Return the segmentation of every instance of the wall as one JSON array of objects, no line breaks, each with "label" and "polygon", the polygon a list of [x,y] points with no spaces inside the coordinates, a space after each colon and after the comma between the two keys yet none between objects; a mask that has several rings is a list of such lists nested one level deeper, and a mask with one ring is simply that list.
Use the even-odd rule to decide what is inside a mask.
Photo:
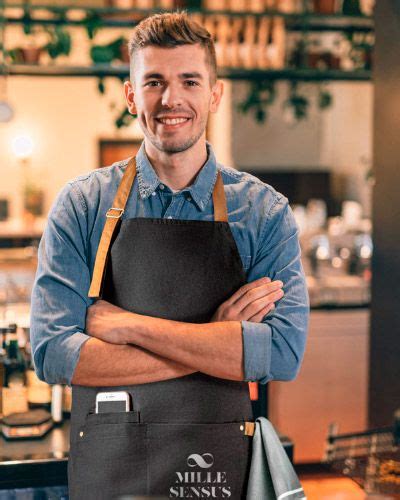
[{"label": "wall", "polygon": [[282,168],[294,170],[330,170],[333,174],[333,188],[335,196],[339,199],[353,199],[363,204],[365,215],[370,215],[370,185],[365,181],[372,155],[372,131],[373,87],[371,83],[353,83],[349,82],[331,83],[327,87],[333,97],[333,106],[325,111],[318,110],[316,104],[316,85],[303,84],[302,88],[312,103],[308,120],[294,124],[287,119],[283,106],[288,94],[288,84],[280,82],[277,86],[277,99],[269,110],[268,121],[264,124],[259,126],[251,116],[244,116],[236,110],[236,105],[246,96],[247,84],[241,82],[233,84],[234,90],[232,147],[235,166],[244,170],[248,167],[254,169],[271,169]]}]

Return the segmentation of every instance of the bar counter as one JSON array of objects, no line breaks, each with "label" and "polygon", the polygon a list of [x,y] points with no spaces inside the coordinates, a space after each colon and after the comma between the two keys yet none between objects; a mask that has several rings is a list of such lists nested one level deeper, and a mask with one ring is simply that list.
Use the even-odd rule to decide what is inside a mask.
[{"label": "bar counter", "polygon": [[42,438],[14,440],[7,440],[1,435],[0,440],[0,489],[39,487],[58,485],[67,485],[67,469],[69,446],[69,436],[70,424],[69,420],[65,420],[61,425],[52,429]]}]

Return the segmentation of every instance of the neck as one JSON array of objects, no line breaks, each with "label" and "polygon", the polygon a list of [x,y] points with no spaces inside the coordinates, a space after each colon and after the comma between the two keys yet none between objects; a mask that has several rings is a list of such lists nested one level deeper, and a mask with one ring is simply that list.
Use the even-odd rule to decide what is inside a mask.
[{"label": "neck", "polygon": [[153,146],[150,142],[145,139],[145,148],[146,154],[161,182],[165,184],[173,190],[180,190],[191,185],[199,172],[207,160],[207,154],[205,136],[203,136],[188,150],[177,153],[167,153],[159,150]]}]

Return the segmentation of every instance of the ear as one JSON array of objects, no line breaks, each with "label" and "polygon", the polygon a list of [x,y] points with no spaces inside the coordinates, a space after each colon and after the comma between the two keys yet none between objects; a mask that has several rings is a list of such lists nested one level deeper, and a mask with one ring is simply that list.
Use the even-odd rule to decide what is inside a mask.
[{"label": "ear", "polygon": [[124,82],[124,87],[125,97],[127,104],[128,109],[131,114],[133,115],[137,115],[137,112],[135,103],[134,99],[135,95],[134,88],[130,80],[128,80]]},{"label": "ear", "polygon": [[223,89],[224,89],[223,83],[221,80],[217,80],[215,84],[213,86],[211,91],[210,112],[214,113],[217,112],[223,93]]}]

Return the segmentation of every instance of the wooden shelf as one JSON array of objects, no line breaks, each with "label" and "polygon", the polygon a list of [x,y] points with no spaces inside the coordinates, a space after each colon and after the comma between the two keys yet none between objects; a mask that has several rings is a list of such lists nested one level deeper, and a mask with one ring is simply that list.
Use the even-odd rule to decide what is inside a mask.
[{"label": "wooden shelf", "polygon": [[[115,28],[132,27],[143,18],[151,14],[167,11],[160,8],[146,9],[121,9],[110,7],[101,7],[70,5],[53,6],[48,4],[38,5],[29,5],[28,9],[22,4],[16,4],[4,3],[4,21],[8,24],[19,24],[24,22],[23,14],[24,10],[29,13],[29,23],[34,24],[53,25],[57,24],[72,25],[82,25],[84,21],[68,17],[71,11],[87,13],[99,16],[102,21],[102,26]],[[262,12],[244,11],[188,9],[189,13],[209,16],[246,17],[251,16],[256,18],[263,17],[283,17],[286,21],[286,30],[291,31],[305,30],[310,31],[355,31],[368,32],[373,30],[374,26],[373,18],[369,16],[347,16],[340,14],[319,14],[311,12],[297,13],[285,13],[273,10]],[[21,15],[12,17],[9,13],[10,9],[21,9]],[[55,17],[43,17],[43,11]],[[37,16],[35,11],[39,11]]]},{"label": "wooden shelf", "polygon": [[[55,25],[59,24],[84,27],[86,22],[86,15],[97,16],[100,23],[100,28],[131,28],[147,15],[157,12],[162,12],[162,9],[121,9],[110,7],[98,7],[75,5],[31,5],[3,3],[3,20],[6,25],[29,24]],[[344,32],[370,32],[374,30],[373,18],[368,16],[345,16],[341,14],[333,14],[327,15],[308,12],[302,13],[284,13],[276,11],[257,12],[249,11],[236,12],[225,10],[209,10],[187,9],[189,13],[194,13],[209,16],[245,17],[252,16],[256,18],[280,16],[285,19],[286,31],[291,32],[325,32],[329,31]],[[336,70],[319,70],[308,68],[287,68],[280,70],[265,70],[238,68],[219,68],[219,77],[235,80],[260,80],[269,79],[274,80],[317,81],[371,81],[371,71],[365,70],[348,71]],[[0,74],[6,73],[17,76],[110,77],[125,78],[129,73],[129,68],[127,64],[112,65],[100,64],[83,67],[54,65],[37,65],[11,64],[5,69],[0,66]]]},{"label": "wooden shelf", "polygon": [[[319,70],[306,68],[302,69],[290,68],[279,70],[256,70],[237,68],[225,68],[221,67],[218,72],[218,77],[233,80],[280,80],[313,81],[371,81],[371,71],[363,70],[352,71],[334,70]],[[114,65],[100,64],[84,67],[53,65],[39,65],[17,64],[8,66],[6,73],[10,75],[17,76],[89,77],[112,77],[123,78],[129,76],[129,66],[126,64]],[[0,74],[4,74],[4,69],[0,68]]]}]

